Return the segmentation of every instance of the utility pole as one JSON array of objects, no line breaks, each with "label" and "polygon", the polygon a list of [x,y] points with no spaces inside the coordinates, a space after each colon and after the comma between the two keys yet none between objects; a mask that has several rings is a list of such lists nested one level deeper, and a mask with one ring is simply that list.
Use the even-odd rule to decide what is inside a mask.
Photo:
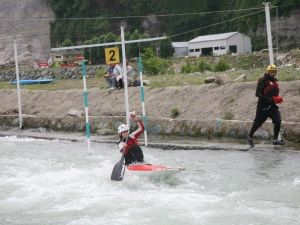
[{"label": "utility pole", "polygon": [[270,20],[270,9],[271,3],[269,2],[265,3],[263,3],[265,6],[265,10],[266,24],[267,32],[268,44],[269,56],[269,60],[270,64],[274,64],[273,48],[272,41],[271,25]]}]

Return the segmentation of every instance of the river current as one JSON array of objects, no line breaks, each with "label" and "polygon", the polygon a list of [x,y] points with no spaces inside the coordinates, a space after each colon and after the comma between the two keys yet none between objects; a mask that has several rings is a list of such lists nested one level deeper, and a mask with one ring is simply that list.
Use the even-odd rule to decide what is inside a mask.
[{"label": "river current", "polygon": [[143,176],[125,172],[124,180],[120,182],[110,180],[111,171],[115,163],[121,158],[117,144],[92,143],[93,154],[87,154],[87,148],[85,142],[73,142],[56,140],[22,139],[14,137],[1,137],[0,142],[0,225],[130,225],[288,225],[300,225],[300,152],[294,151],[283,151],[271,149],[244,151],[179,150],[173,151],[166,151],[159,149],[143,147],[146,161],[150,163],[185,168],[182,172],[172,175],[163,175]]}]

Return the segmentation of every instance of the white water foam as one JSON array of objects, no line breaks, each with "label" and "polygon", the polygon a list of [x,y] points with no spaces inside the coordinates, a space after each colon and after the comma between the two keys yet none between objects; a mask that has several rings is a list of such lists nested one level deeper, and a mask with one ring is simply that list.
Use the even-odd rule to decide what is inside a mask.
[{"label": "white water foam", "polygon": [[223,225],[224,223],[245,225],[254,224],[298,225],[300,218],[299,206],[300,202],[299,182],[300,173],[298,167],[300,154],[287,152],[275,153],[271,151],[242,152],[236,151],[163,151],[158,149],[144,148],[145,159],[149,162],[170,166],[181,166],[187,169],[173,176],[158,179],[126,173],[122,182],[111,181],[110,177],[113,166],[121,157],[117,145],[93,143],[94,154],[87,154],[85,143],[75,142],[39,140],[31,139],[27,140],[9,137],[0,139],[0,224],[15,225],[24,224],[29,225],[54,224],[82,225],[91,224],[128,224],[132,225],[139,224],[147,225],[160,224],[167,225],[188,224]]}]

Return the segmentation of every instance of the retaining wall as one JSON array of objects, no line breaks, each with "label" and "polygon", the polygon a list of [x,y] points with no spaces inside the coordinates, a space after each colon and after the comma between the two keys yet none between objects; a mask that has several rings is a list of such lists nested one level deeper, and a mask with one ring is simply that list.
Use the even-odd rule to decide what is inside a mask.
[{"label": "retaining wall", "polygon": [[[147,131],[149,135],[170,135],[213,138],[214,137],[221,137],[244,138],[247,134],[252,124],[252,121],[222,120],[210,120],[206,121],[198,120],[181,120],[166,118],[148,118]],[[85,132],[85,117],[68,116],[58,117],[40,117],[28,115],[23,115],[23,129],[40,128],[44,128],[48,130],[70,132]],[[101,116],[97,117],[90,117],[91,133],[102,135],[108,135],[115,134],[120,123],[125,123],[125,118],[116,116]],[[285,139],[292,142],[300,143],[300,123],[292,122],[282,122],[282,134]],[[0,126],[4,129],[8,129],[19,126],[18,115],[2,115],[0,118]],[[273,125],[270,120],[268,121],[254,134],[263,139],[271,139],[273,134]]]}]

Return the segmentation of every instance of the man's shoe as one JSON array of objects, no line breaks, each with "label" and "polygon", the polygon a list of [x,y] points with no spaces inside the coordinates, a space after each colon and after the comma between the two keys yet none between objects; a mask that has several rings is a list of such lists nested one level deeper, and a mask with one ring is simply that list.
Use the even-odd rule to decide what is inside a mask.
[{"label": "man's shoe", "polygon": [[247,142],[250,146],[251,147],[253,148],[255,145],[252,137],[251,139],[248,135],[246,139]]},{"label": "man's shoe", "polygon": [[285,145],[285,144],[284,140],[273,140],[273,145]]},{"label": "man's shoe", "polygon": [[111,87],[106,90],[115,90],[115,87]]}]

